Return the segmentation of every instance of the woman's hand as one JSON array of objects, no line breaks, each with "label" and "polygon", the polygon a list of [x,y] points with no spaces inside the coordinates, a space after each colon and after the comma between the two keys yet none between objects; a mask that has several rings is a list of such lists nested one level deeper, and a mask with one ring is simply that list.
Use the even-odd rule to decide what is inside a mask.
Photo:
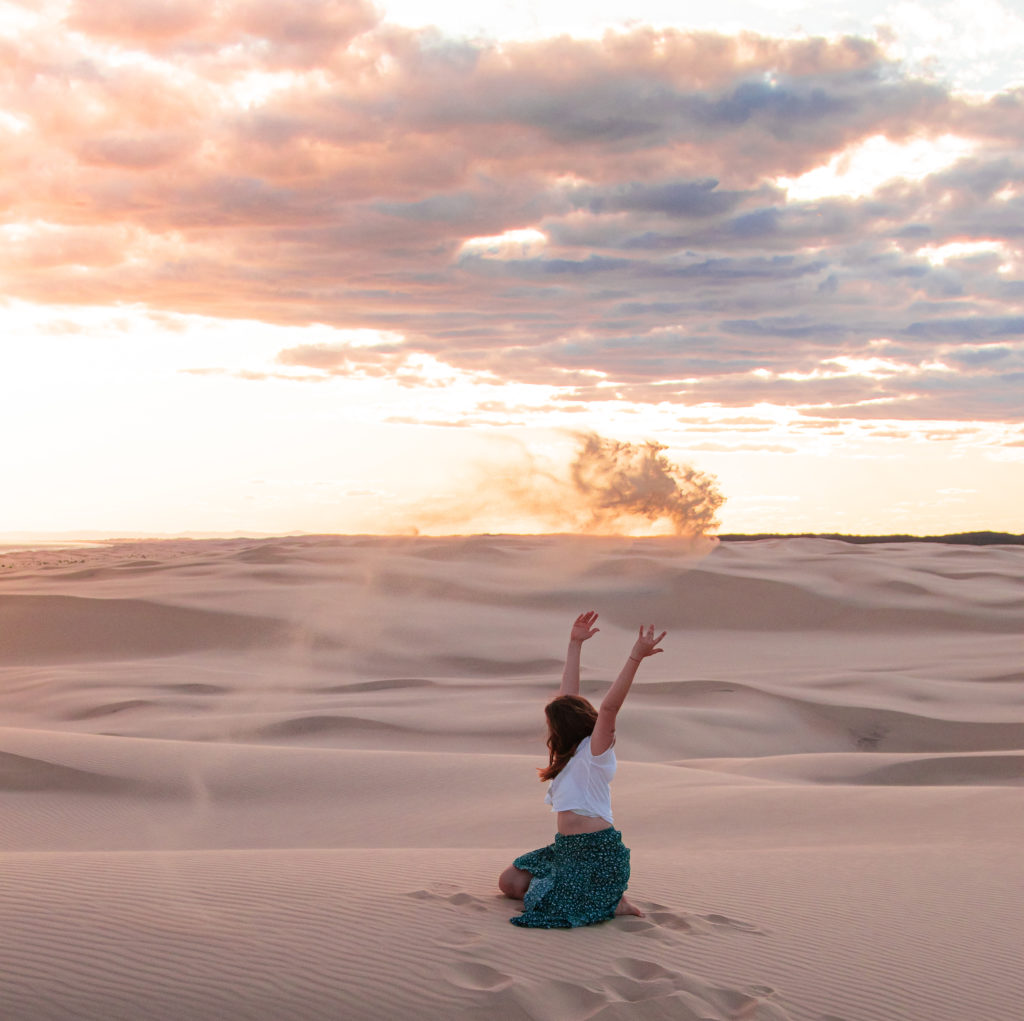
[{"label": "woman's hand", "polygon": [[654,637],[654,626],[650,625],[645,632],[643,625],[639,629],[639,634],[630,654],[630,658],[639,661],[647,657],[660,653],[665,650],[657,647],[668,633],[664,631],[658,636]]},{"label": "woman's hand", "polygon": [[643,659],[663,651],[659,645],[666,635],[665,631],[655,637],[653,624],[645,629],[641,625],[638,635],[628,659],[602,701],[591,737],[590,749],[594,755],[599,755],[611,747],[615,739],[616,718],[630,690],[640,663]]},{"label": "woman's hand", "polygon": [[580,687],[580,667],[581,651],[583,642],[592,637],[599,629],[594,626],[599,616],[594,610],[579,614],[572,626],[559,695],[578,695]]},{"label": "woman's hand", "polygon": [[589,611],[579,615],[576,619],[571,630],[570,641],[580,643],[590,638],[601,629],[594,627],[598,617],[597,611]]}]

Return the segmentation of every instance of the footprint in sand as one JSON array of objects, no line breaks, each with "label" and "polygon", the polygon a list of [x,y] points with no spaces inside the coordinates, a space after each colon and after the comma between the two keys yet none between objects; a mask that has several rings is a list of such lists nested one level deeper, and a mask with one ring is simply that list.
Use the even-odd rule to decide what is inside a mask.
[{"label": "footprint in sand", "polygon": [[668,919],[667,914],[671,914],[670,909],[663,905],[650,901],[637,903],[645,913],[643,918],[628,916],[617,918],[615,924],[621,929],[628,932],[636,932],[654,935],[659,929],[670,928],[685,930],[690,928],[684,916],[674,916]]},{"label": "footprint in sand", "polygon": [[650,981],[658,979],[677,977],[679,973],[666,968],[652,961],[634,958],[620,958],[615,963],[615,970],[628,978],[640,981]]},{"label": "footprint in sand", "polygon": [[[423,889],[410,892],[408,896],[421,900],[441,901],[458,907],[476,912],[486,912],[488,908],[483,900],[448,884],[437,884],[434,890]],[[453,889],[457,891],[449,893]]]},{"label": "footprint in sand", "polygon": [[654,1001],[672,1011],[672,1016],[704,1019],[711,1008],[715,1017],[725,1017],[733,1021],[758,1021],[772,1019],[786,1021],[786,1015],[773,1000],[775,991],[767,986],[736,988],[715,986],[697,977],[667,968],[653,961],[640,958],[621,958],[614,962],[615,974],[607,977],[602,984],[617,999],[633,1005]]},{"label": "footprint in sand", "polygon": [[452,984],[464,989],[478,991],[496,991],[506,988],[512,984],[513,977],[487,965],[475,962],[462,962],[443,969],[445,975]]},{"label": "footprint in sand", "polygon": [[456,927],[448,927],[442,934],[437,934],[431,939],[439,946],[454,950],[462,951],[470,949],[480,943],[483,934],[479,929]]},{"label": "footprint in sand", "polygon": [[[774,999],[774,990],[766,986],[733,987],[714,985],[697,976],[677,971],[642,957],[625,957],[612,961],[609,968],[584,983],[555,979],[539,980],[507,972],[478,961],[462,961],[444,966],[442,973],[448,982],[473,996],[472,1016],[492,1018],[538,1016],[566,1021],[634,1021],[638,1017],[661,1017],[692,1021],[793,1021]],[[545,1011],[539,1015],[524,1012],[524,1004],[545,1004]]]},{"label": "footprint in sand", "polygon": [[666,909],[650,911],[647,916],[653,924],[661,928],[680,931],[694,931],[695,927],[691,916]]},{"label": "footprint in sand", "polygon": [[693,916],[708,924],[715,930],[732,930],[764,935],[764,931],[755,925],[741,920],[736,920],[720,914],[710,914]]},{"label": "footprint in sand", "polygon": [[763,934],[763,930],[751,923],[730,918],[721,914],[689,914],[674,911],[660,904],[640,902],[645,914],[644,918],[627,917],[618,921],[618,926],[626,931],[656,935],[665,930],[671,930],[704,934],[723,931],[736,931],[754,934]]}]

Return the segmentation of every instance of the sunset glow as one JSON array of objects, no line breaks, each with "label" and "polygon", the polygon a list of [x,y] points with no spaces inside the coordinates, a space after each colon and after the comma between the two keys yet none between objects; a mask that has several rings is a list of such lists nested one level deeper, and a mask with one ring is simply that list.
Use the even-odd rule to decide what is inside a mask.
[{"label": "sunset glow", "polygon": [[900,143],[893,142],[883,136],[874,136],[832,157],[826,165],[809,170],[797,178],[780,178],[778,184],[786,189],[788,198],[795,201],[811,201],[834,196],[863,197],[871,194],[889,182],[919,181],[945,169],[971,153],[973,145],[967,140],[948,135],[939,138],[917,139]]},{"label": "sunset glow", "polygon": [[1009,3],[925,5],[865,0],[840,17],[800,0],[701,7],[675,3],[508,3],[467,16],[465,4],[424,5],[346,0],[157,4],[144,0],[0,0],[2,195],[0,258],[5,490],[0,536],[33,534],[558,530],[536,495],[504,481],[564,475],[582,436],[664,447],[670,459],[716,476],[726,502],[719,514],[723,531],[937,532],[1024,529],[1024,166],[1018,48],[1024,24]]}]

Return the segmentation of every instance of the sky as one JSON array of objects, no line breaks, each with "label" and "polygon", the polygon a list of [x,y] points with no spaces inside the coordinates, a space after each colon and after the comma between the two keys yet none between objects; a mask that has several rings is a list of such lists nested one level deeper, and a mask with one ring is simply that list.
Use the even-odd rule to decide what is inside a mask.
[{"label": "sky", "polygon": [[982,529],[1024,532],[1024,6],[1020,0],[850,0],[842,5],[798,0],[586,0],[451,2],[335,0],[0,0],[0,364],[3,372],[0,536],[335,532],[684,531],[690,491],[712,496],[695,521],[724,532],[943,533]]}]

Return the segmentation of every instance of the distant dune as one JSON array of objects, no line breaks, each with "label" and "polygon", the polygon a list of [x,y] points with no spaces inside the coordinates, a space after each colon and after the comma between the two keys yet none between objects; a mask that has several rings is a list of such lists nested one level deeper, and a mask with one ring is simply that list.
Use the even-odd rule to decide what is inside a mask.
[{"label": "distant dune", "polygon": [[[5,877],[0,892],[0,1015],[6,1021],[143,1019],[541,1019],[545,1021],[1019,1021],[1024,992],[1019,960],[1024,920],[1024,553],[1021,536],[970,533],[943,537],[728,537],[702,556],[683,540],[533,536],[414,538],[343,536],[157,540],[0,551],[0,832]],[[517,853],[550,842],[554,828],[534,768],[545,761],[542,705],[557,689],[568,626],[577,612],[598,609],[601,632],[584,647],[584,691],[597,701],[615,674],[641,621],[669,629],[664,653],[647,662],[620,718],[614,815],[632,852],[630,895],[647,914],[570,932],[516,929],[494,880]]]},{"label": "distant dune", "polygon": [[927,535],[921,536],[905,534],[875,535],[858,535],[835,533],[790,533],[724,534],[717,537],[722,541],[753,541],[768,539],[823,538],[858,544],[921,542],[982,546],[991,545],[1024,545],[1024,535],[993,531],[973,531],[940,535]]}]

